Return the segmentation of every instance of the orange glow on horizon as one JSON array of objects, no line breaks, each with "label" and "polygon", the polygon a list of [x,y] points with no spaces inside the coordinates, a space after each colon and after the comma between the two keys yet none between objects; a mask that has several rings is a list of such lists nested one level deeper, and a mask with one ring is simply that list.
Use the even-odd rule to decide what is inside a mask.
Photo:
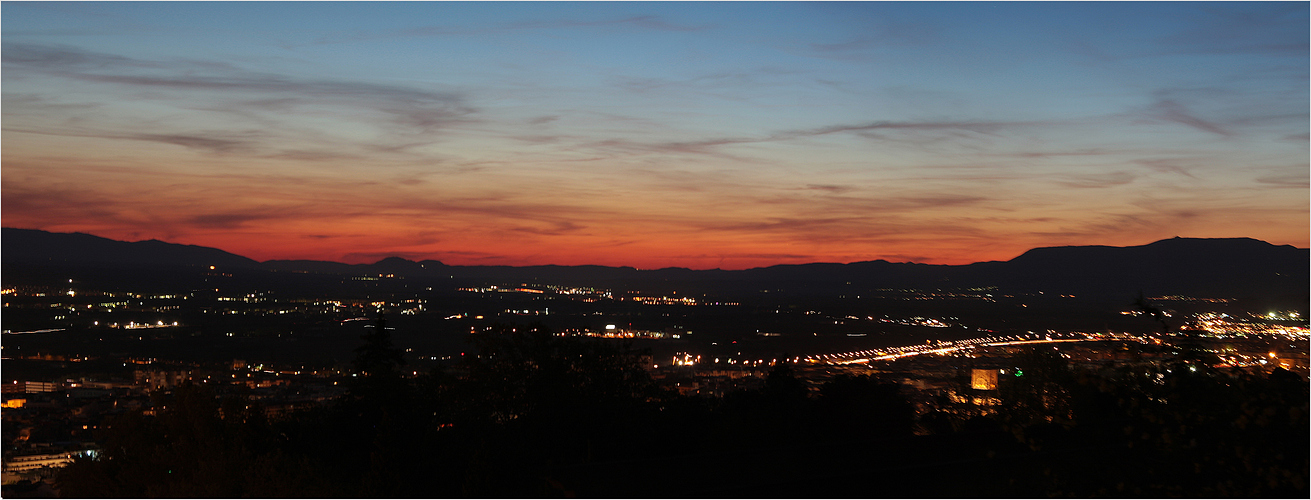
[{"label": "orange glow on horizon", "polygon": [[[60,226],[36,228],[56,232],[81,232],[123,241],[157,239],[168,242],[212,247],[258,261],[277,260],[319,260],[356,264],[373,263],[388,257],[399,257],[414,261],[431,260],[458,266],[487,265],[531,266],[536,265],[596,265],[650,269],[671,267],[736,270],[777,265],[824,262],[841,263],[881,260],[942,265],[963,265],[977,262],[1010,260],[1030,249],[1040,247],[1078,245],[1139,246],[1175,235],[1135,238],[1124,241],[1061,241],[1054,243],[1034,240],[956,241],[907,237],[877,246],[884,251],[878,254],[860,242],[816,242],[743,237],[735,241],[684,241],[657,238],[616,243],[614,237],[545,237],[530,235],[483,234],[455,241],[414,242],[406,239],[406,231],[387,232],[375,227],[376,234],[288,234],[270,230],[234,232],[200,231],[188,234],[147,234],[130,231]],[[1268,242],[1307,248],[1305,237],[1301,243],[1287,240]]]}]

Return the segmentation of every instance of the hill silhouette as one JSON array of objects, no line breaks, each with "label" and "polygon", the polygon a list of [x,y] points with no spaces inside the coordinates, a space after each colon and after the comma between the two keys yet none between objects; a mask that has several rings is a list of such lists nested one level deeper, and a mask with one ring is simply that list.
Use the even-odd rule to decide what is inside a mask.
[{"label": "hill silhouette", "polygon": [[163,242],[155,239],[136,242],[119,241],[83,233],[57,233],[29,229],[3,228],[0,238],[0,243],[3,247],[3,260],[7,263],[92,264],[138,266],[219,266],[243,268],[257,268],[262,265],[257,261],[214,248]]},{"label": "hill silhouette", "polygon": [[307,260],[275,260],[260,262],[214,248],[156,241],[123,242],[81,233],[56,233],[26,229],[2,228],[3,261],[6,268],[63,265],[146,268],[220,266],[227,268],[326,275],[387,276],[409,279],[452,279],[460,283],[542,283],[622,289],[753,292],[769,289],[799,294],[836,289],[995,289],[1026,293],[1077,294],[1123,298],[1143,291],[1149,294],[1180,294],[1204,297],[1247,297],[1306,303],[1311,270],[1308,249],[1277,245],[1250,238],[1173,238],[1139,246],[1073,246],[1034,248],[1011,260],[959,265],[934,265],[877,261],[780,265],[736,271],[675,268],[640,270],[631,267],[585,266],[451,266],[435,260],[414,261],[392,256],[369,265]]}]

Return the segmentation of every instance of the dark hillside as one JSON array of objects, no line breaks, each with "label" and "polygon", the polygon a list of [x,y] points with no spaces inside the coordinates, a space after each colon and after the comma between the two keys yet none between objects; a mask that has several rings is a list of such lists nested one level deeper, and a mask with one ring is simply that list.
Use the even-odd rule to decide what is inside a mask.
[{"label": "dark hillside", "polygon": [[737,271],[672,268],[641,270],[630,267],[584,266],[451,266],[432,260],[416,262],[394,256],[372,264],[351,265],[324,261],[280,260],[261,263],[217,249],[155,241],[121,242],[84,234],[3,228],[3,258],[7,270],[34,266],[87,265],[144,269],[177,266],[218,266],[275,271],[285,280],[289,273],[364,276],[393,276],[412,284],[439,279],[444,285],[509,284],[528,283],[602,287],[611,289],[656,292],[740,294],[777,293],[808,296],[904,289],[935,290],[994,289],[1008,293],[1070,294],[1097,300],[1123,301],[1138,294],[1255,299],[1299,308],[1307,302],[1311,263],[1307,249],[1275,245],[1249,238],[1198,239],[1176,238],[1132,247],[1082,246],[1035,248],[1007,262],[988,262],[959,266],[895,263],[884,261],[782,265]]}]

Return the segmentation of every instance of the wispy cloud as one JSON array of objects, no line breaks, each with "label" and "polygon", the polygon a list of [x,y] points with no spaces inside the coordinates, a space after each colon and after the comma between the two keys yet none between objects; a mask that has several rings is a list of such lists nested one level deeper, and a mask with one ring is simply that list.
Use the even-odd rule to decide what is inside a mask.
[{"label": "wispy cloud", "polygon": [[163,143],[220,154],[251,150],[259,142],[255,138],[260,136],[259,132],[243,133],[234,133],[226,131],[217,131],[201,134],[120,133],[94,130],[81,130],[69,128],[57,129],[31,129],[19,127],[3,127],[5,131],[58,136],[130,140]]},{"label": "wispy cloud", "polygon": [[1037,159],[1043,159],[1069,157],[1091,157],[1124,154],[1126,151],[1111,150],[1104,148],[1085,148],[1081,149],[1062,151],[1023,151],[992,153],[989,153],[984,156],[995,156],[1016,158]]},{"label": "wispy cloud", "polygon": [[827,185],[813,184],[808,184],[802,189],[821,191],[830,193],[841,194],[853,190],[854,188],[850,186]]},{"label": "wispy cloud", "polygon": [[1306,36],[1307,11],[1297,4],[1273,5],[1267,9],[1236,9],[1224,4],[1198,4],[1195,8],[1197,22],[1187,29],[1160,37],[1156,42],[1169,54],[1274,54],[1304,56],[1311,48]]},{"label": "wispy cloud", "polygon": [[413,261],[434,260],[441,260],[436,258],[442,254],[450,254],[453,252],[428,252],[420,251],[416,252],[406,251],[376,251],[374,252],[351,252],[343,255],[342,259],[349,262],[375,263],[390,257],[398,257]]},{"label": "wispy cloud", "polygon": [[1068,187],[1077,188],[1103,188],[1128,184],[1139,176],[1125,170],[1107,173],[1066,176],[1056,180],[1057,183]]},{"label": "wispy cloud", "polygon": [[651,30],[684,32],[699,31],[711,28],[713,25],[683,25],[670,22],[659,16],[649,15],[638,15],[619,19],[586,21],[582,20],[550,20],[514,23],[505,25],[503,29],[558,29],[619,26],[626,27],[637,27]]},{"label": "wispy cloud", "polygon": [[561,221],[553,221],[550,228],[530,227],[521,226],[511,228],[511,230],[539,235],[550,236],[557,236],[565,234],[578,232],[586,227],[567,220]]},{"label": "wispy cloud", "polygon": [[88,221],[95,221],[99,223],[135,223],[141,221],[128,219],[124,215],[123,202],[118,201],[113,197],[85,187],[81,188],[69,186],[42,186],[38,188],[10,181],[5,184],[4,196],[0,200],[7,215],[6,222],[16,217],[33,217],[41,220],[47,224],[71,224]]},{"label": "wispy cloud", "polygon": [[207,150],[218,153],[225,153],[244,148],[249,145],[252,141],[224,139],[211,136],[203,136],[172,134],[132,134],[117,137],[125,139],[157,142],[176,145],[191,148]]},{"label": "wispy cloud", "polygon": [[529,119],[527,123],[534,125],[541,125],[549,123],[556,121],[560,119],[560,115],[542,115],[544,116],[539,116]]},{"label": "wispy cloud", "polygon": [[[841,61],[866,61],[876,57],[884,49],[933,44],[942,40],[944,30],[941,26],[902,18],[886,12],[881,12],[876,15],[861,15],[853,16],[849,9],[839,8],[830,13],[844,17],[854,17],[860,29],[858,35],[820,41],[807,41],[799,43],[789,50],[806,56]],[[815,7],[822,10],[828,8],[821,2]]]},{"label": "wispy cloud", "polygon": [[1151,105],[1144,113],[1147,117],[1158,120],[1177,123],[1210,133],[1224,137],[1233,137],[1233,132],[1213,121],[1204,119],[1197,116],[1180,103],[1170,99],[1160,99]]},{"label": "wispy cloud", "polygon": [[1254,179],[1256,182],[1269,185],[1280,188],[1296,188],[1305,189],[1311,186],[1311,177],[1304,173],[1300,175],[1285,175],[1265,176]]},{"label": "wispy cloud", "polygon": [[[127,125],[144,129],[139,132],[124,132],[124,123],[105,123],[98,129],[85,119],[77,129],[64,126],[42,130],[32,125],[5,129],[39,133],[151,141],[222,153],[239,152],[289,158],[339,158],[346,154],[341,137],[326,137],[301,125],[292,125],[286,117],[333,112],[355,123],[370,124],[384,132],[374,144],[364,143],[358,147],[401,153],[406,148],[434,142],[433,134],[446,128],[476,122],[477,111],[461,92],[358,81],[298,77],[243,70],[230,64],[188,60],[151,61],[65,46],[5,43],[3,58],[8,70],[27,76],[42,74],[55,78],[122,87],[129,99],[150,100],[174,106],[187,115],[202,112],[234,115],[246,123],[263,126],[258,130],[199,130],[159,132],[142,123]],[[307,154],[304,147],[284,148],[293,135],[297,141],[331,145],[336,154]],[[12,103],[37,113],[53,103],[29,98]],[[359,137],[347,141],[359,143]]]},{"label": "wispy cloud", "polygon": [[[334,44],[404,38],[417,38],[484,35],[493,34],[561,29],[568,30],[592,28],[605,28],[638,29],[675,32],[695,32],[713,28],[713,25],[683,25],[668,21],[659,16],[649,15],[640,15],[615,19],[589,20],[568,19],[505,23],[479,27],[472,26],[430,25],[386,32],[336,34],[315,39],[314,44]],[[285,48],[296,48],[294,44],[285,44]]]},{"label": "wispy cloud", "polygon": [[775,201],[807,207],[814,216],[778,216],[766,217],[755,220],[735,220],[687,221],[687,225],[698,228],[702,231],[753,234],[787,235],[798,240],[817,239],[848,239],[877,234],[895,234],[906,229],[895,223],[897,217],[905,217],[927,209],[946,209],[965,206],[976,206],[987,201],[984,197],[964,195],[926,195],[864,199],[839,197],[820,201],[792,199]]},{"label": "wispy cloud", "polygon": [[219,213],[215,214],[206,214],[194,216],[187,219],[185,223],[205,228],[216,228],[229,229],[242,226],[251,221],[274,218],[276,217],[272,214],[266,213]]},{"label": "wispy cloud", "polygon": [[48,45],[14,42],[4,42],[0,60],[6,64],[63,71],[75,68],[87,69],[162,68],[163,64],[127,57],[99,52],[84,50],[76,47],[64,45]]},{"label": "wispy cloud", "polygon": [[646,142],[623,139],[610,139],[589,143],[582,146],[618,152],[639,153],[662,153],[731,156],[718,149],[725,146],[762,143],[783,142],[800,139],[847,133],[854,133],[870,139],[881,140],[886,138],[867,133],[878,131],[895,131],[911,133],[968,132],[977,134],[992,135],[1004,129],[1030,127],[1039,124],[1028,122],[957,121],[934,121],[916,122],[879,121],[861,124],[841,124],[814,128],[779,131],[756,137],[722,137],[690,141]]},{"label": "wispy cloud", "polygon": [[1198,178],[1190,172],[1189,167],[1184,166],[1185,163],[1191,163],[1187,160],[1174,158],[1163,158],[1159,159],[1139,159],[1134,162],[1145,166],[1157,172],[1179,174],[1194,179]]}]

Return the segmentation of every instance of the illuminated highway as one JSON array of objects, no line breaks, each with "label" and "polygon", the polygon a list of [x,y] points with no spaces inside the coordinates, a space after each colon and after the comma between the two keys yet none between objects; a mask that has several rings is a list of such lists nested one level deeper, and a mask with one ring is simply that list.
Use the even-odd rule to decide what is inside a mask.
[{"label": "illuminated highway", "polygon": [[941,341],[929,344],[876,349],[832,354],[813,355],[799,358],[800,362],[843,365],[895,359],[926,354],[944,354],[981,347],[1034,344],[1112,340],[1143,340],[1137,337],[1126,334],[1116,335],[1071,332],[1065,333],[1031,334],[1007,336],[993,336],[953,341]]}]

